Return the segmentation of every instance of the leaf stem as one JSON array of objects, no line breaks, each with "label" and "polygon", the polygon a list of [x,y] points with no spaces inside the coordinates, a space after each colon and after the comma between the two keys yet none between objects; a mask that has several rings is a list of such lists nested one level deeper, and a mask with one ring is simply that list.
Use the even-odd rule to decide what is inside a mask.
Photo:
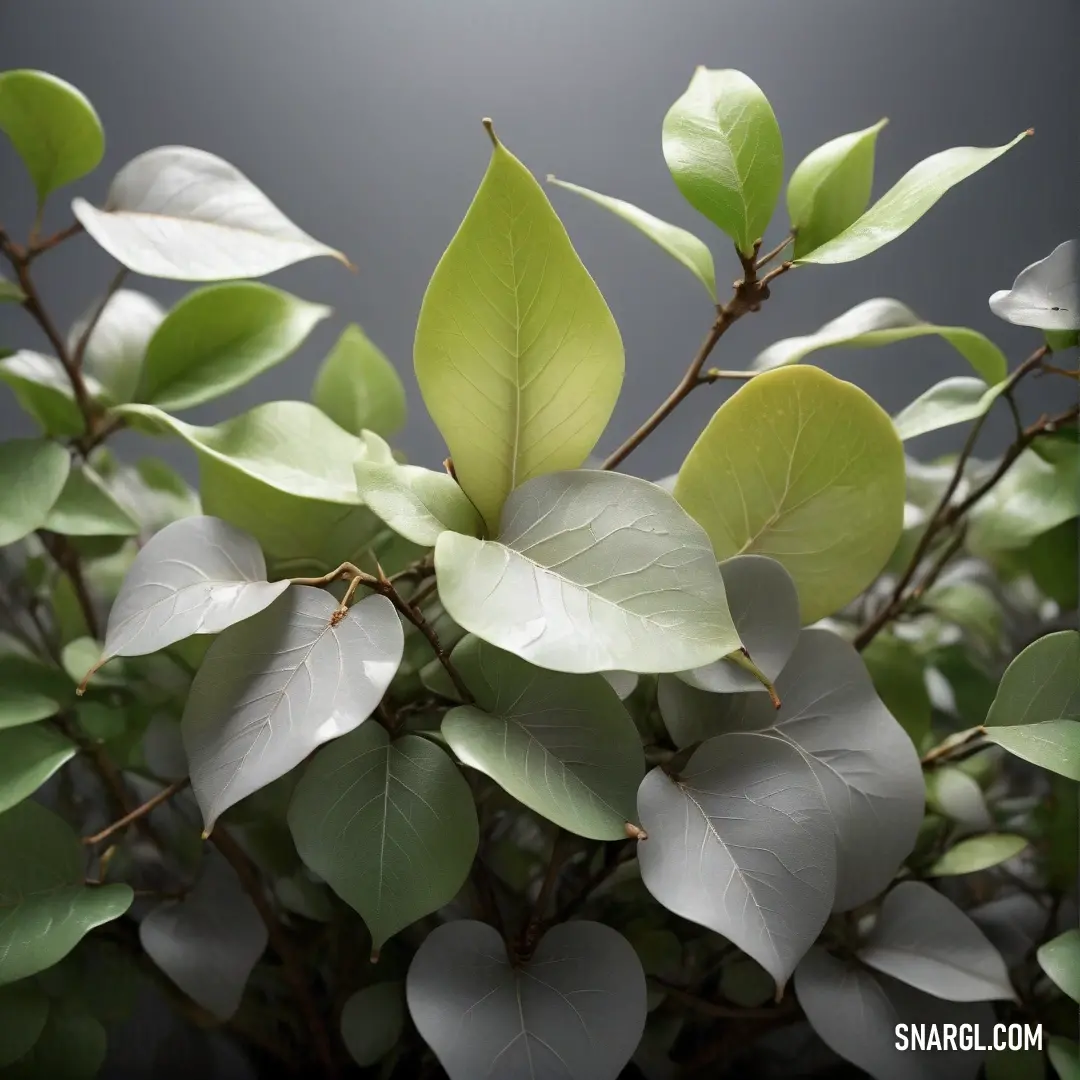
[{"label": "leaf stem", "polygon": [[166,802],[189,785],[191,779],[186,778],[174,782],[121,818],[95,834],[82,838],[82,844],[90,846],[98,844],[146,815],[159,806]]},{"label": "leaf stem", "polygon": [[723,658],[752,675],[767,691],[774,709],[780,709],[782,704],[774,685],[752,660],[748,652],[744,648],[727,655]]},{"label": "leaf stem", "polygon": [[985,726],[980,725],[951,735],[920,758],[922,766],[932,766],[939,763],[959,750],[968,747],[974,742],[982,738],[986,732]]}]

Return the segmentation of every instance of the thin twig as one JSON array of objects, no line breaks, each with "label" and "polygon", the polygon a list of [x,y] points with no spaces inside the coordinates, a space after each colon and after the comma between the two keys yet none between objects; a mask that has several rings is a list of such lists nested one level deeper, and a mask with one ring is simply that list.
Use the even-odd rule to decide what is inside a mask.
[{"label": "thin twig", "polygon": [[566,838],[562,829],[558,828],[554,837],[548,864],[529,918],[521,936],[518,954],[521,959],[528,959],[534,950],[538,940],[543,923],[545,913],[565,861]]},{"label": "thin twig", "polygon": [[77,553],[66,537],[44,530],[39,530],[38,535],[44,547],[63,573],[68,577],[88,630],[90,636],[96,639],[100,638],[100,629],[97,614],[82,574],[81,564]]},{"label": "thin twig", "polygon": [[982,739],[986,732],[985,726],[980,725],[951,735],[921,757],[921,763],[925,766],[939,764],[943,759],[951,757],[963,748],[970,747],[972,743]]},{"label": "thin twig", "polygon": [[187,787],[191,781],[188,777],[174,782],[121,818],[92,836],[82,837],[82,844],[91,846],[99,843],[143,817]]},{"label": "thin twig", "polygon": [[27,263],[31,262],[40,255],[54,248],[68,239],[77,235],[84,231],[82,224],[77,221],[50,236],[32,243],[28,245],[24,256]]},{"label": "thin twig", "polygon": [[271,946],[282,961],[284,973],[306,1024],[316,1053],[326,1076],[335,1077],[340,1074],[328,1033],[311,991],[303,963],[266,896],[259,871],[240,846],[219,824],[211,834],[209,839],[235,871],[245,891],[252,901],[266,927]]},{"label": "thin twig", "polygon": [[90,316],[84,329],[71,352],[71,365],[76,370],[81,371],[85,351],[90,338],[108,304],[120,287],[128,272],[126,267],[121,267],[110,282],[100,301]]},{"label": "thin twig", "polygon": [[760,270],[777,257],[797,238],[794,229],[785,238],[780,244],[758,259],[755,265],[755,269]]}]

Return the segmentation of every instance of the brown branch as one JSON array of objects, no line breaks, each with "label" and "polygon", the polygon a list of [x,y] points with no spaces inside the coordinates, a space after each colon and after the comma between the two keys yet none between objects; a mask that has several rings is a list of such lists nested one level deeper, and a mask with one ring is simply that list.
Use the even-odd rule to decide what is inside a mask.
[{"label": "brown branch", "polygon": [[560,826],[555,835],[548,864],[529,918],[521,936],[518,951],[519,958],[523,960],[530,958],[538,941],[543,924],[544,915],[567,856],[567,838]]},{"label": "brown branch", "polygon": [[190,782],[189,778],[184,778],[169,785],[151,798],[121,818],[95,834],[82,838],[82,844],[91,846],[99,843],[131,824],[137,821],[187,787]]},{"label": "brown branch", "polygon": [[986,734],[986,728],[981,725],[951,735],[920,758],[922,766],[934,765],[964,749],[970,748],[971,744],[981,739]]},{"label": "brown branch", "polygon": [[110,282],[104,294],[88,319],[87,324],[77,341],[71,353],[71,363],[74,370],[81,371],[85,351],[91,336],[108,304],[120,287],[127,274],[127,267],[121,267]]},{"label": "brown branch", "polygon": [[69,580],[91,637],[98,639],[100,635],[100,627],[95,609],[84,579],[78,554],[66,537],[40,529],[37,534],[46,550]]},{"label": "brown branch", "polygon": [[26,262],[30,263],[40,255],[54,248],[67,240],[83,232],[83,226],[77,221],[48,237],[30,243],[25,250],[24,257]]},{"label": "brown branch", "polygon": [[760,270],[777,257],[797,238],[794,230],[791,231],[780,244],[758,259],[755,265],[756,269]]},{"label": "brown branch", "polygon": [[218,824],[209,838],[236,873],[245,891],[252,901],[266,927],[271,946],[282,962],[284,973],[305,1023],[325,1076],[337,1077],[340,1073],[329,1036],[311,991],[303,963],[266,896],[259,871],[236,841]]},{"label": "brown branch", "polygon": [[[769,283],[792,267],[792,262],[784,262],[762,277],[758,277],[756,260],[760,244],[759,240],[750,256],[739,255],[743,268],[743,277],[734,283],[734,290],[731,300],[718,308],[717,317],[681,380],[667,398],[639,428],[603,462],[601,467],[606,470],[614,469],[639,446],[660,424],[697,386],[715,381],[714,377],[702,376],[702,370],[717,343],[735,321],[747,313],[757,311],[770,294]],[[718,373],[715,378],[730,377]]]}]

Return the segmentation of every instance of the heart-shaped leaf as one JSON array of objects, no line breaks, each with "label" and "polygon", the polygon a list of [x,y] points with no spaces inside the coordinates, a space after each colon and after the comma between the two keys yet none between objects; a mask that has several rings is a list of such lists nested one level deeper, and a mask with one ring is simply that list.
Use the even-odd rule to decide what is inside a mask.
[{"label": "heart-shaped leaf", "polygon": [[1008,379],[989,387],[982,379],[964,376],[947,378],[936,384],[913,401],[894,417],[893,423],[899,437],[905,441],[930,432],[965,423],[983,416],[1008,385]]},{"label": "heart-shaped leaf", "polygon": [[798,257],[812,251],[844,230],[865,210],[871,195],[877,135],[888,121],[883,119],[871,127],[834,138],[811,152],[793,171],[787,187],[787,203],[792,229],[795,234],[794,256]]},{"label": "heart-shaped leaf", "polygon": [[[780,563],[762,556],[746,555],[731,558],[719,565],[731,614],[741,642],[755,665],[767,679],[775,682],[795,648],[800,632],[799,599],[794,582]],[[707,666],[678,674],[680,679],[700,689],[723,693],[764,691],[766,687],[755,675],[729,661],[721,660]]]},{"label": "heart-shaped leaf", "polygon": [[0,1067],[5,1067],[16,1061],[31,1050],[41,1034],[50,1011],[50,1001],[35,983],[26,980],[0,988]]},{"label": "heart-shaped leaf", "polygon": [[936,1029],[940,1036],[944,1025],[954,1025],[956,1030],[990,1030],[995,1017],[991,1006],[983,1002],[969,1003],[948,1002],[921,992],[899,981],[855,965],[848,965],[816,946],[801,962],[794,977],[797,998],[813,1029],[835,1053],[862,1069],[875,1080],[975,1080],[981,1068],[982,1055],[969,1049],[921,1048],[912,1044],[911,1033]]},{"label": "heart-shaped leaf", "polygon": [[228,1020],[238,1009],[249,975],[266,948],[268,937],[266,926],[231,867],[218,855],[204,857],[198,881],[182,899],[165,901],[149,912],[139,925],[139,941],[150,958],[181,990],[220,1020]]},{"label": "heart-shaped leaf", "polygon": [[139,534],[139,525],[115,499],[97,473],[87,464],[77,464],[72,466],[62,491],[47,515],[44,527],[52,532],[69,536],[131,536]]},{"label": "heart-shaped leaf", "polygon": [[930,877],[954,876],[977,872],[1001,864],[1016,856],[1028,846],[1027,838],[1012,834],[991,833],[962,840],[953,846],[934,862],[926,873]]},{"label": "heart-shaped leaf", "polygon": [[[70,381],[59,362],[54,358],[27,350],[21,350],[0,360],[0,379],[10,386],[23,409],[40,424],[46,434],[58,436],[80,436],[85,431],[85,421],[75,401]],[[91,398],[101,398],[103,389],[93,376],[85,375],[84,380]]]},{"label": "heart-shaped leaf", "polygon": [[950,900],[923,882],[905,881],[893,888],[885,898],[872,932],[857,955],[865,964],[929,994],[952,1001],[1017,1000],[1004,961],[979,928]]},{"label": "heart-shaped leaf", "polygon": [[149,342],[136,398],[170,411],[186,409],[224,395],[293,355],[316,325],[330,314],[331,308],[311,303],[261,283],[240,281],[208,286],[188,294],[169,312]]},{"label": "heart-shaped leaf", "polygon": [[46,726],[36,724],[20,726],[0,731],[0,813],[29,797],[75,755],[77,748],[70,740]]},{"label": "heart-shaped leaf", "polygon": [[51,192],[91,172],[101,161],[104,151],[104,134],[99,118],[87,98],[75,87],[54,75],[34,70],[10,70],[0,74],[0,128],[8,137],[30,173],[40,207]]},{"label": "heart-shaped leaf", "polygon": [[368,927],[375,951],[399,930],[451,902],[467,880],[479,841],[475,806],[469,785],[444,751],[425,738],[408,734],[392,741],[380,725],[372,722],[329,744],[316,755],[297,786],[287,816],[298,851],[305,864],[361,915]]},{"label": "heart-shaped leaf", "polygon": [[64,488],[70,470],[71,458],[67,450],[57,443],[41,439],[17,439],[0,443],[0,547],[16,542],[45,524],[49,513]]},{"label": "heart-shaped leaf", "polygon": [[574,1080],[617,1080],[642,1035],[646,1015],[646,985],[640,962],[630,944],[609,926],[580,920],[553,927],[541,940],[529,962],[511,966],[499,933],[484,923],[455,920],[434,930],[416,953],[408,973],[406,988],[409,1011],[421,1036],[433,1050],[451,1080],[514,1080],[526,1076],[559,1076]]},{"label": "heart-shaped leaf", "polygon": [[886,193],[840,234],[798,259],[797,263],[837,264],[856,260],[876,251],[907,231],[950,189],[997,159],[1032,132],[1026,130],[1004,146],[992,148],[957,147],[934,154],[915,165]]},{"label": "heart-shaped leaf", "polygon": [[1015,324],[1034,327],[1049,331],[1080,331],[1080,241],[1070,240],[1061,244],[1048,256],[1028,266],[1018,275],[1011,289],[995,292],[989,299],[990,310],[1000,318]]},{"label": "heart-shaped leaf", "polygon": [[752,253],[754,243],[765,234],[783,184],[783,149],[781,133],[771,106],[760,88],[746,75],[736,70],[710,70],[699,66],[683,96],[672,105],[663,122],[663,153],[672,177],[688,202],[729,236],[744,255]]},{"label": "heart-shaped leaf", "polygon": [[814,333],[778,341],[757,356],[753,364],[755,370],[765,370],[797,363],[818,350],[835,347],[873,348],[930,335],[939,336],[959,352],[986,382],[996,383],[1006,378],[1007,360],[1001,350],[982,334],[964,327],[934,325],[926,322],[900,301],[888,298],[874,298],[861,303],[827,323]]},{"label": "heart-shaped leaf", "polygon": [[374,1065],[397,1045],[403,1031],[405,1019],[405,1007],[402,984],[398,982],[380,982],[365,987],[348,998],[342,1009],[340,1024],[342,1039],[353,1060],[363,1068]]},{"label": "heart-shaped leaf", "polygon": [[544,670],[470,636],[454,649],[452,660],[476,698],[476,706],[459,706],[446,714],[440,730],[461,762],[486,774],[521,802],[571,832],[596,839],[613,840],[625,837],[625,824],[636,819],[635,796],[645,768],[638,730],[612,687],[599,675],[568,675]]},{"label": "heart-shaped leaf", "polygon": [[[862,390],[813,367],[792,367],[759,375],[741,388],[718,410],[683,462],[675,488],[675,498],[706,529],[718,560],[742,554],[766,555],[783,564],[797,585],[803,624],[811,623],[842,608],[876,578],[896,546],[902,532],[905,482],[903,449],[887,415]],[[836,522],[846,523],[839,533]]]},{"label": "heart-shaped leaf", "polygon": [[414,350],[416,376],[427,409],[449,447],[459,482],[494,534],[505,498],[517,487],[542,474],[579,467],[595,445],[612,413],[622,382],[625,361],[619,332],[605,301],[577,255],[540,185],[518,159],[496,140],[490,164],[467,215],[432,276],[420,311]]},{"label": "heart-shaped leaf", "polygon": [[817,937],[832,908],[836,869],[836,846],[823,792],[796,747],[781,740],[740,733],[707,740],[698,748],[678,776],[670,777],[659,767],[647,774],[638,792],[638,813],[647,838],[637,844],[642,880],[652,895],[672,912],[726,936],[770,972],[780,992],[798,962]]},{"label": "heart-shaped leaf", "polygon": [[368,429],[386,438],[404,426],[406,415],[406,392],[396,369],[358,325],[352,324],[346,328],[320,367],[312,391],[312,401],[343,429],[357,436]]},{"label": "heart-shaped leaf", "polygon": [[714,260],[708,247],[694,234],[664,221],[629,203],[556,178],[548,175],[548,182],[578,194],[603,207],[630,224],[652,240],[663,250],[693,273],[706,289],[711,299],[716,302],[716,289]]},{"label": "heart-shaped leaf", "polygon": [[147,276],[187,281],[209,281],[261,277],[296,262],[318,256],[330,256],[349,265],[345,256],[301,231],[239,170],[214,154],[184,146],[164,146],[145,152],[126,164],[112,180],[103,210],[78,197],[71,204],[76,217],[97,243],[128,269]]},{"label": "heart-shaped leaf", "polygon": [[802,632],[795,650],[775,684],[783,706],[777,711],[763,694],[713,695],[695,689],[678,680],[660,680],[668,685],[659,698],[665,723],[676,744],[683,747],[726,731],[747,731],[770,740],[779,737],[794,746],[817,779],[826,800],[839,852],[835,910],[848,910],[880,894],[914,846],[924,808],[924,783],[918,757],[910,739],[880,701],[864,665],[852,646],[828,630],[810,629]]},{"label": "heart-shaped leaf", "polygon": [[214,517],[191,517],[176,522],[159,531],[139,552],[110,611],[101,663],[113,656],[135,656],[158,651],[193,634],[215,634],[265,609],[290,585],[287,581],[268,583],[263,555],[250,536]]},{"label": "heart-shaped leaf", "polygon": [[100,299],[74,324],[68,338],[69,350],[74,353],[93,317],[97,317],[83,354],[83,370],[95,376],[115,404],[132,401],[140,377],[147,346],[165,316],[165,311],[156,300],[137,291],[119,290],[109,297],[102,308]]},{"label": "heart-shaped leaf", "polygon": [[321,744],[357,728],[377,706],[398,667],[403,652],[403,631],[395,609],[386,597],[371,595],[353,606],[342,620],[333,622],[338,603],[323,590],[296,585],[260,613],[223,631],[211,646],[191,686],[181,723],[194,791],[209,834],[217,817],[226,809],[291,770]]},{"label": "heart-shaped leaf", "polygon": [[728,610],[722,580],[706,535],[666,492],[644,480],[608,472],[580,470],[538,477],[515,491],[505,505],[498,541],[485,541],[450,533],[440,535],[434,552],[441,599],[450,616],[466,630],[541,667],[573,674],[620,669],[641,672],[682,670],[708,664],[740,647]]},{"label": "heart-shaped leaf", "polygon": [[77,837],[63,820],[34,800],[25,800],[0,815],[0,985],[15,982],[52,966],[69,953],[88,931],[125,913],[134,895],[129,885],[117,884],[89,887],[83,885],[84,850]]}]

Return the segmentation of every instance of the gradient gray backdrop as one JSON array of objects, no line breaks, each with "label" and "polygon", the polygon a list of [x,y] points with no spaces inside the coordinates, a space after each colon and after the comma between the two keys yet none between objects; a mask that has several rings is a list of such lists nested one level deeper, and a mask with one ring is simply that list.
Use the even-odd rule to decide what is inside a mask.
[{"label": "gradient gray backdrop", "polygon": [[[763,314],[743,320],[725,339],[716,363],[739,368],[776,338],[806,332],[870,296],[895,296],[932,321],[970,325],[993,335],[1016,363],[1038,343],[1035,333],[1007,326],[990,315],[986,297],[1076,231],[1080,172],[1075,47],[1080,38],[1080,4],[1075,0],[434,0],[21,0],[0,0],[0,67],[43,67],[78,85],[96,105],[108,132],[106,162],[76,191],[100,201],[112,174],[133,156],[158,144],[185,143],[223,155],[244,171],[304,229],[347,252],[361,269],[357,276],[324,259],[276,275],[275,283],[337,309],[296,358],[189,419],[205,423],[269,399],[307,398],[316,365],[346,321],[358,321],[395,362],[410,389],[412,413],[403,443],[414,461],[435,466],[445,453],[412,385],[411,350],[416,316],[429,275],[464,213],[487,162],[489,147],[479,119],[491,114],[504,141],[539,176],[550,173],[624,198],[712,240],[721,282],[738,271],[724,239],[684,203],[667,174],[660,147],[661,120],[698,65],[741,68],[765,88],[784,132],[788,169],[824,140],[890,117],[879,141],[876,194],[918,160],[949,145],[999,145],[1031,125],[1037,135],[946,197],[917,227],[878,254],[849,266],[806,268],[782,280]],[[627,345],[627,380],[603,450],[620,441],[673,385],[709,325],[710,307],[696,281],[631,228],[568,193],[552,191],[553,201],[615,313]],[[969,373],[960,357],[934,339],[869,352],[831,354],[825,365],[871,391],[892,412],[943,376]],[[38,263],[43,294],[66,326],[113,274],[110,261],[84,236]],[[700,390],[627,465],[650,478],[671,472],[730,386]],[[19,236],[32,212],[30,188],[13,155],[0,146],[0,221]],[[0,308],[0,345],[44,346],[22,311]],[[0,387],[0,435],[29,431],[7,391]],[[48,224],[66,225],[71,188],[53,198]],[[1027,406],[1051,408],[1061,389],[1044,380]],[[170,282],[135,282],[167,302],[182,292]],[[951,432],[915,444],[921,454],[953,445]],[[168,455],[194,476],[193,456],[172,444]],[[1004,408],[988,435],[999,442],[1010,429]],[[129,1063],[139,1057],[139,1025],[122,1050]],[[179,1055],[178,1074],[196,1066]],[[782,214],[770,238],[784,235]]]}]

